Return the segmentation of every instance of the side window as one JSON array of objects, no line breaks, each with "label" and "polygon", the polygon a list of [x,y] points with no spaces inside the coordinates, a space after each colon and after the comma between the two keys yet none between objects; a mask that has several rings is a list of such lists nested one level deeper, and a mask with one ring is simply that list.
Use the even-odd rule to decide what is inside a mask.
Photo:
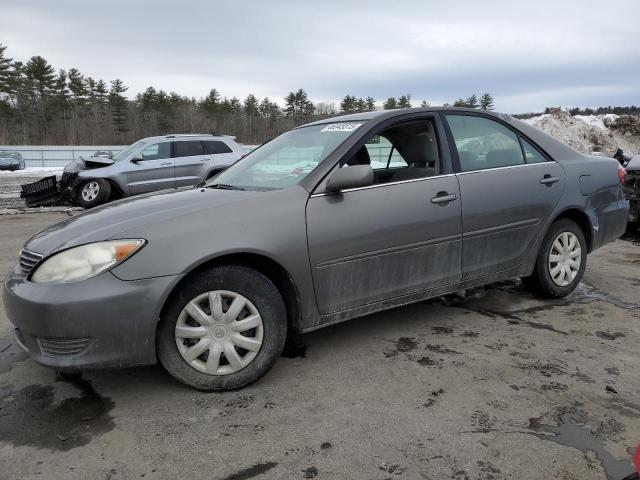
[{"label": "side window", "polygon": [[170,146],[171,142],[164,142],[160,143],[153,144],[144,149],[141,153],[143,159],[147,160],[166,159],[171,157]]},{"label": "side window", "polygon": [[174,157],[184,157],[195,156],[204,154],[204,150],[201,141],[178,141],[174,143]]},{"label": "side window", "polygon": [[406,162],[394,147],[392,143],[386,138],[380,135],[376,135],[365,144],[371,160],[371,165],[374,170],[377,170],[391,168],[404,168],[408,166]]},{"label": "side window", "polygon": [[365,144],[347,164],[370,164],[374,170],[374,181],[378,184],[429,177],[437,174],[440,163],[434,124],[431,119],[425,119],[397,124],[387,128],[370,139]]},{"label": "side window", "polygon": [[508,128],[493,120],[482,117],[470,115],[447,114],[446,118],[454,140],[461,166],[461,171],[470,171],[518,165],[525,163],[519,141],[518,136]]},{"label": "side window", "polygon": [[210,154],[215,154],[232,153],[232,149],[225,143],[221,141],[204,141],[205,153]]},{"label": "side window", "polygon": [[540,163],[548,161],[537,149],[523,138],[520,138],[525,156],[526,163]]}]

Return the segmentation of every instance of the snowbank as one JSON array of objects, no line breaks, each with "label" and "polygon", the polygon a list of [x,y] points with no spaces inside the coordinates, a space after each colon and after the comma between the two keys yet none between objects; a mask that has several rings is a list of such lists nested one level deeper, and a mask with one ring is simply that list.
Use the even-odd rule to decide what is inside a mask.
[{"label": "snowbank", "polygon": [[602,154],[612,156],[618,147],[623,149],[625,153],[633,155],[640,152],[640,137],[636,136],[625,135],[608,127],[619,117],[615,114],[595,115],[580,115],[572,116],[567,112],[561,111],[548,114],[544,114],[524,120],[523,121],[539,129],[579,151],[588,154]]}]

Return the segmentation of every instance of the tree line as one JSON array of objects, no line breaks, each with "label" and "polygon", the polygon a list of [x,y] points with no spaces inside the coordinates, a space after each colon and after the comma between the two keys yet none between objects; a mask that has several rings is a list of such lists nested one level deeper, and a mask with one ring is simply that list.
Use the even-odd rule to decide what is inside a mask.
[{"label": "tree line", "polygon": [[[128,88],[121,79],[106,81],[82,74],[77,68],[56,70],[43,56],[33,56],[25,63],[9,58],[6,54],[6,46],[0,45],[0,144],[102,145],[128,144],[142,137],[172,133],[222,133],[235,135],[240,143],[259,144],[303,123],[336,115],[377,110],[376,101],[373,97],[358,98],[352,95],[345,95],[338,107],[332,103],[313,103],[304,89],[291,92],[284,97],[282,106],[267,97],[260,99],[250,93],[242,100],[236,97],[227,97],[214,88],[203,98],[198,99],[150,87],[130,99],[126,95]],[[492,110],[493,98],[486,92],[478,99],[475,94],[466,99],[458,99],[452,105]],[[410,93],[397,97],[390,97],[382,101],[382,109],[409,108],[413,107]],[[424,100],[419,106],[430,106]]]}]

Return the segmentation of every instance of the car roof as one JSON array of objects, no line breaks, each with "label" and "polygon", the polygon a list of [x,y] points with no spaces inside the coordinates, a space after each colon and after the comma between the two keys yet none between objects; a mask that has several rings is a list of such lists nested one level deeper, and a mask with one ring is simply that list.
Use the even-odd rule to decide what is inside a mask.
[{"label": "car roof", "polygon": [[142,140],[149,141],[155,141],[168,139],[181,140],[188,140],[201,139],[208,140],[214,139],[218,140],[222,139],[227,140],[235,140],[235,136],[220,134],[168,134],[159,136],[146,137]]},{"label": "car roof", "polygon": [[435,112],[445,111],[452,112],[473,112],[485,114],[505,120],[509,117],[503,114],[491,111],[460,107],[418,107],[412,108],[370,111],[344,115],[324,119],[302,125],[298,128],[314,125],[339,122],[358,121],[381,120],[404,115],[408,113]]}]

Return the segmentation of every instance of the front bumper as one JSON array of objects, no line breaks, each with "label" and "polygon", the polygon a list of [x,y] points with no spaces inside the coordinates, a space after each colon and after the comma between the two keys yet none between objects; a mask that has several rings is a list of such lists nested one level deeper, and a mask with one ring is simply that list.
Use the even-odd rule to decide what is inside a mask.
[{"label": "front bumper", "polygon": [[162,306],[168,295],[181,276],[170,276],[132,281],[120,281],[110,271],[85,281],[65,284],[40,284],[27,281],[25,277],[17,273],[10,274],[5,282],[4,303],[8,317],[15,327],[16,340],[36,362],[50,367],[66,369],[82,369],[123,367],[156,363],[155,340],[156,328]]}]

